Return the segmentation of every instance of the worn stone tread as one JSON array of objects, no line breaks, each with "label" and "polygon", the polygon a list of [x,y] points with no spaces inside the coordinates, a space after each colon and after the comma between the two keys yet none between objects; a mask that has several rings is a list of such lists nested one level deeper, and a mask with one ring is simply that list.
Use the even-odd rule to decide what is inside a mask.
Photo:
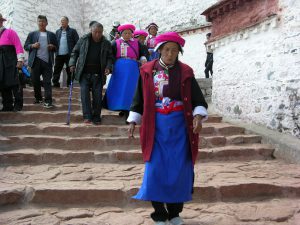
[{"label": "worn stone tread", "polygon": [[[133,146],[123,150],[117,148],[109,151],[85,150],[80,150],[74,151],[70,150],[52,149],[45,148],[37,149],[32,149],[34,148],[5,151],[0,152],[0,164],[4,165],[27,164],[57,164],[70,163],[74,162],[79,163],[93,162],[110,163],[116,162],[123,163],[142,163],[142,154],[139,146]],[[243,145],[230,145],[222,147],[209,148],[199,149],[198,159],[199,161],[236,160],[248,159],[249,160],[262,159],[260,160],[272,159],[274,149],[272,146],[264,144],[247,144]]]},{"label": "worn stone tread", "polygon": [[[181,215],[186,225],[299,225],[300,217],[300,200],[286,199],[274,199],[269,201],[255,201],[244,203],[226,203],[222,202],[216,203],[187,203]],[[152,211],[148,203],[143,207],[139,206],[135,207],[122,207],[118,206],[112,207],[103,206],[95,207],[83,207],[79,205],[75,207],[32,207],[27,207],[10,209],[2,208],[0,211],[0,224],[11,225],[37,224],[42,225],[97,225],[153,225],[149,215]]]},{"label": "worn stone tread", "polygon": [[[143,164],[117,164],[81,163],[79,164],[47,165],[34,165],[10,166],[0,168],[0,198],[7,198],[8,195],[16,192],[29,202],[37,203],[60,204],[95,204],[101,202],[108,205],[123,204],[131,204],[130,197],[135,193],[141,184],[144,166]],[[300,165],[287,164],[278,161],[270,160],[268,161],[246,161],[244,162],[234,161],[226,163],[220,162],[216,162],[196,163],[195,168],[194,201],[200,201],[212,202],[219,201],[247,201],[259,198],[267,199],[281,197],[300,198]]]}]

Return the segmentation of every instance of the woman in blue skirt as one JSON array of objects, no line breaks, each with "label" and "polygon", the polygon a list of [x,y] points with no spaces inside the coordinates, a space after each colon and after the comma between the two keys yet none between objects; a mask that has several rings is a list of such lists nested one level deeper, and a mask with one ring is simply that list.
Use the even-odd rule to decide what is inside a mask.
[{"label": "woman in blue skirt", "polygon": [[184,224],[179,214],[183,209],[184,202],[192,200],[192,194],[194,174],[194,164],[197,158],[198,150],[199,133],[202,128],[202,122],[207,119],[207,105],[200,88],[194,76],[192,68],[178,60],[179,52],[183,52],[182,48],[185,43],[184,39],[174,32],[168,32],[160,35],[156,39],[156,50],[159,54],[159,59],[147,63],[140,68],[140,75],[135,95],[130,110],[129,116],[127,120],[130,124],[129,131],[129,136],[132,137],[135,129],[135,125],[141,123],[140,134],[141,144],[145,165],[145,169],[142,186],[134,198],[140,200],[151,201],[154,211],[151,216],[157,225],[165,225],[169,223],[173,225],[179,225]]},{"label": "woman in blue skirt", "polygon": [[113,71],[104,99],[105,105],[109,110],[116,111],[122,111],[126,118],[127,119],[128,114],[130,107],[134,94],[139,75],[139,63],[143,64],[148,61],[145,56],[145,51],[137,40],[133,38],[133,33],[135,29],[135,26],[131,24],[124,24],[118,27],[118,29],[122,37],[112,42],[112,50],[116,60],[113,67]]}]

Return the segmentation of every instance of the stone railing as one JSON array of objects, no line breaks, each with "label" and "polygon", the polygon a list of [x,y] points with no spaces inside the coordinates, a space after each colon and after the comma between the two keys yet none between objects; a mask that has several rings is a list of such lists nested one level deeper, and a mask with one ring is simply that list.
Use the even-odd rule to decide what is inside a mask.
[{"label": "stone railing", "polygon": [[197,81],[205,98],[207,102],[211,102],[212,88],[212,79],[210,78],[199,78],[201,79],[197,79]]}]

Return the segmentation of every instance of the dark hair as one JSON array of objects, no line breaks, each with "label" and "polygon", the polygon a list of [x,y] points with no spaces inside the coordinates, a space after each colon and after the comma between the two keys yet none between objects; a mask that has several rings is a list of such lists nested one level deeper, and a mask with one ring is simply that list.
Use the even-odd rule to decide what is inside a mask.
[{"label": "dark hair", "polygon": [[47,19],[47,17],[43,15],[38,15],[37,19],[40,20],[38,19],[42,20],[46,20],[44,21],[48,22]]},{"label": "dark hair", "polygon": [[69,18],[66,16],[62,16],[62,18],[65,18],[69,23]]},{"label": "dark hair", "polygon": [[100,23],[96,22],[92,24],[90,28],[93,30],[95,28],[101,28],[103,31],[103,25]]},{"label": "dark hair", "polygon": [[99,23],[96,21],[91,21],[89,24],[89,28],[91,28],[94,23]]},{"label": "dark hair", "polygon": [[211,36],[211,33],[207,33],[206,36],[209,37]]}]

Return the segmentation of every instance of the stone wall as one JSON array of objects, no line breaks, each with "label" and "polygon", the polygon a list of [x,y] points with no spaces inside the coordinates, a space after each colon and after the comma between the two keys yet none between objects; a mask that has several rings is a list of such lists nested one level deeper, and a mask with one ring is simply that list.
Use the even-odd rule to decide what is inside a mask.
[{"label": "stone wall", "polygon": [[84,26],[87,30],[88,24],[91,20],[97,20],[103,24],[108,33],[112,27],[113,21],[119,21],[123,23],[129,22],[135,24],[137,28],[144,29],[150,22],[157,22],[160,32],[174,30],[183,30],[195,27],[199,27],[202,24],[206,24],[205,17],[201,16],[202,11],[219,0],[208,0],[204,1],[194,0],[146,0],[142,1],[132,0],[125,0],[120,2],[119,0],[84,0]]},{"label": "stone wall", "polygon": [[255,26],[240,31],[212,43],[210,44],[214,50],[214,66],[213,89],[212,101],[215,108],[219,114],[230,118],[236,118],[262,125],[280,132],[291,134],[300,138],[300,63],[299,59],[300,49],[300,1],[279,0],[280,13],[276,16],[270,17],[263,22]]},{"label": "stone wall", "polygon": [[79,33],[83,35],[83,29],[82,25],[83,19],[83,12],[82,1],[62,0],[25,0],[27,1],[19,0],[0,0],[1,9],[1,13],[9,20],[3,24],[6,26],[12,28],[17,31],[21,39],[22,43],[24,43],[29,32],[33,31],[37,29],[37,16],[41,14],[42,15],[47,15],[48,23],[47,30],[54,32],[60,27],[60,18],[65,15],[68,16],[70,26],[76,28]]}]

